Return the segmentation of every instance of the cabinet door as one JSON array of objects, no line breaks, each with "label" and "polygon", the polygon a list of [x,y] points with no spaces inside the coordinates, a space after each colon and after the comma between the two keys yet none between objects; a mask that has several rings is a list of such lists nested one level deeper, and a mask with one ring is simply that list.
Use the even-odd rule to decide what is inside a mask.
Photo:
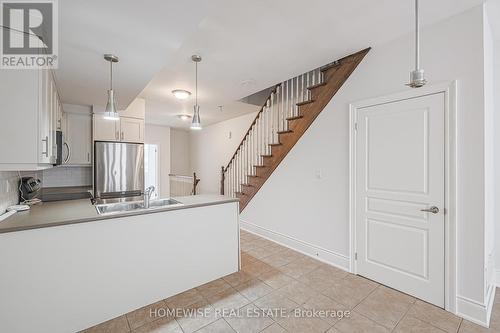
[{"label": "cabinet door", "polygon": [[48,70],[42,69],[40,77],[40,89],[39,122],[39,140],[38,144],[39,146],[38,163],[50,163],[52,138],[50,133],[51,129],[51,119],[52,87],[50,79],[50,74]]},{"label": "cabinet door", "polygon": [[64,143],[65,148],[63,154],[64,164],[69,165],[91,165],[91,125],[92,119],[90,114],[66,113]]},{"label": "cabinet door", "polygon": [[120,138],[119,133],[119,121],[104,119],[104,114],[94,114],[93,118],[94,120],[93,127],[94,131],[94,135],[93,139],[96,141],[119,141]]},{"label": "cabinet door", "polygon": [[144,120],[140,119],[132,118],[122,117],[120,118],[121,132],[120,137],[121,141],[126,142],[130,142],[139,143],[144,142]]}]

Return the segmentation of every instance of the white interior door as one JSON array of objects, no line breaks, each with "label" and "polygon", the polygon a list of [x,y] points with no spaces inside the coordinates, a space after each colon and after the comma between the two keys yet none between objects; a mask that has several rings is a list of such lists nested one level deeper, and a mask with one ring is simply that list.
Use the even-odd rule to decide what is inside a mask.
[{"label": "white interior door", "polygon": [[[357,109],[356,160],[356,269],[359,274],[444,308],[444,270],[445,266],[444,201],[444,92],[431,95]],[[435,210],[430,212],[423,210]]]}]

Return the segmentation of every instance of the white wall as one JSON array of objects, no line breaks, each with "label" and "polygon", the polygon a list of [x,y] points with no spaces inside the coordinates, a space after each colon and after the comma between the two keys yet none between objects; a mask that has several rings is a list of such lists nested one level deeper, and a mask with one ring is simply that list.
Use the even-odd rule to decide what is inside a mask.
[{"label": "white wall", "polygon": [[7,207],[18,203],[18,186],[19,178],[17,172],[8,172],[0,171],[0,215],[4,213]]},{"label": "white wall", "polygon": [[171,169],[171,174],[182,175],[192,175],[191,167],[190,144],[190,134],[189,130],[184,130],[171,128],[170,133]]},{"label": "white wall", "polygon": [[191,162],[192,170],[197,173],[198,178],[200,178],[199,189],[199,193],[219,193],[220,187],[221,167],[226,166],[255,117],[257,113],[251,113],[206,127],[197,132],[191,132]]},{"label": "white wall", "polygon": [[170,127],[149,124],[145,124],[145,144],[154,144],[158,145],[159,151],[159,182],[160,190],[159,194],[160,198],[168,197],[170,193],[169,183],[170,163]]},{"label": "white wall", "polygon": [[[413,64],[413,35],[383,45],[375,46],[353,74],[249,204],[241,216],[242,220],[273,232],[281,234],[317,248],[326,250],[342,260],[349,258],[349,224],[348,219],[349,195],[349,103],[368,98],[389,94],[407,89],[404,85],[408,80],[408,76]],[[477,7],[466,12],[424,29],[422,33],[422,63],[430,83],[459,80],[458,115],[458,203],[457,237],[458,243],[458,280],[457,293],[461,298],[484,304],[484,220],[485,216],[484,131],[483,15],[483,7]],[[319,179],[315,178],[318,171],[323,176]]]}]

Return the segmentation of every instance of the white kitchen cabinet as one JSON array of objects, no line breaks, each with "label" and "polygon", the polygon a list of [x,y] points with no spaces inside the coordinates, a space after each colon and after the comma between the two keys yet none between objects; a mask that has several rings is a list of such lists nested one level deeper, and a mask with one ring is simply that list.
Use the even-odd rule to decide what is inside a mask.
[{"label": "white kitchen cabinet", "polygon": [[120,121],[105,119],[103,114],[93,114],[93,137],[94,141],[119,141],[120,137],[119,135],[120,131]]},{"label": "white kitchen cabinet", "polygon": [[99,114],[94,114],[93,121],[93,137],[94,141],[106,141],[127,142],[144,143],[144,120],[135,118],[125,117],[120,117],[118,121],[105,119],[103,114]]},{"label": "white kitchen cabinet", "polygon": [[144,142],[144,120],[142,119],[131,118],[125,117],[120,117],[120,140],[123,142],[133,142],[137,143]]},{"label": "white kitchen cabinet", "polygon": [[91,165],[92,139],[91,140],[92,130],[92,119],[91,114],[79,113],[65,112],[63,118],[63,165],[72,166],[82,166]]},{"label": "white kitchen cabinet", "polygon": [[[30,69],[20,70],[3,70],[0,79],[0,99],[2,107],[0,113],[0,157],[0,171],[34,170],[50,168],[56,159],[55,134],[57,127],[57,119],[55,109],[59,100],[55,83],[50,70]],[[40,43],[37,37],[32,43]]]}]

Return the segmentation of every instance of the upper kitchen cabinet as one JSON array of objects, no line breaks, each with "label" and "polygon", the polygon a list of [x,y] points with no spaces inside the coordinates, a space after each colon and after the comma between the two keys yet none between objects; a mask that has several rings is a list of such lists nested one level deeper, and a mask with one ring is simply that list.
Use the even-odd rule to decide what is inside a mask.
[{"label": "upper kitchen cabinet", "polygon": [[3,70],[0,79],[0,99],[2,103],[0,129],[0,170],[8,171],[35,170],[49,168],[56,162],[57,146],[55,141],[59,115],[57,107],[60,103],[54,78],[50,70],[29,69],[15,70],[17,69]]},{"label": "upper kitchen cabinet", "polygon": [[144,99],[136,98],[125,111],[119,111],[120,119],[118,120],[113,120],[105,119],[101,109],[94,107],[93,126],[93,137],[94,141],[110,141],[121,142],[144,143],[144,129],[145,103]]},{"label": "upper kitchen cabinet", "polygon": [[91,166],[92,138],[92,121],[91,108],[85,106],[65,104],[63,107],[64,111],[62,123],[63,137],[62,164],[68,166]]}]

